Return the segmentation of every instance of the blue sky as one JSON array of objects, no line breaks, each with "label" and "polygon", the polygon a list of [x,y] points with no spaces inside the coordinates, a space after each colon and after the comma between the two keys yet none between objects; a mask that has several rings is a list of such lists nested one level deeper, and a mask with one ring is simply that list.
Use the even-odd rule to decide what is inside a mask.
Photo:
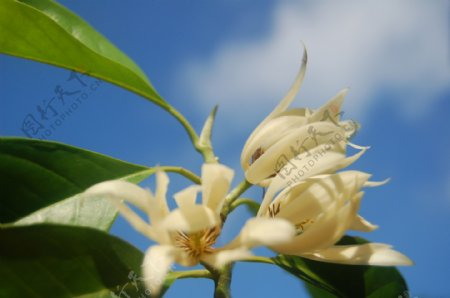
[{"label": "blue sky", "polygon": [[[284,95],[294,78],[301,56],[300,40],[306,44],[310,58],[305,82],[294,105],[316,108],[343,88],[351,87],[344,108],[346,117],[360,121],[362,129],[353,142],[372,147],[352,168],[373,173],[375,181],[391,177],[391,182],[385,186],[367,190],[360,213],[380,226],[379,230],[363,236],[373,241],[389,243],[415,260],[416,266],[401,269],[409,284],[413,297],[444,297],[450,295],[448,288],[450,239],[448,229],[450,222],[450,121],[448,117],[450,110],[450,74],[449,3],[443,0],[429,1],[327,1],[183,1],[179,0],[129,1],[110,0],[106,1],[60,1],[84,18],[133,59],[143,69],[162,96],[181,111],[198,130],[214,104],[220,104],[213,141],[221,161],[236,170],[235,184],[242,179],[239,164],[240,150],[250,132]],[[69,116],[48,138],[144,165],[182,165],[198,173],[202,160],[191,147],[179,124],[155,106],[131,93],[104,82]],[[20,126],[28,113],[36,113],[36,106],[51,98],[58,85],[70,91],[81,87],[74,81],[68,81],[69,71],[37,63],[0,55],[0,134],[24,136]],[[250,294],[261,297],[300,297],[304,293],[301,284],[294,278],[276,268],[260,264],[240,264],[236,267],[232,288],[235,297],[244,297]],[[192,296],[209,297],[213,287],[209,281],[185,280],[176,283],[166,297],[180,297],[188,292]],[[131,229],[120,217],[112,231],[144,250],[150,243]],[[229,239],[249,214],[241,210],[231,217],[224,236]],[[171,183],[172,194],[187,185],[185,180],[174,177]],[[262,194],[256,190],[251,193],[257,198]]]}]

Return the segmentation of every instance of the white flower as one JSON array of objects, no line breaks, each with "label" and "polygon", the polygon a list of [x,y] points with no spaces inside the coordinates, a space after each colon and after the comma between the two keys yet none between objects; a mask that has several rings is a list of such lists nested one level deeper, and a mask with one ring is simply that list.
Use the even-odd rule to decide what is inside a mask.
[{"label": "white flower", "polygon": [[[250,249],[262,245],[277,245],[290,240],[295,234],[295,228],[288,222],[282,219],[255,218],[248,221],[239,234],[230,244],[222,248],[213,247],[221,231],[222,224],[220,213],[234,174],[233,170],[218,164],[204,164],[202,168],[202,185],[190,186],[174,195],[178,207],[170,212],[166,199],[166,194],[169,180],[166,174],[160,171],[156,172],[156,193],[152,194],[149,190],[145,190],[134,184],[118,180],[103,182],[93,186],[86,191],[84,195],[108,197],[114,202],[120,212],[136,230],[159,244],[150,247],[146,252],[143,264],[144,279],[152,294],[158,293],[167,273],[174,262],[187,266],[192,266],[202,262],[218,268],[232,261],[248,258],[251,254]],[[125,202],[130,203],[145,213],[149,218],[149,223],[136,214]],[[200,205],[196,203],[197,194],[202,191],[202,201]],[[274,231],[271,235],[267,235],[270,231]]]},{"label": "white flower", "polygon": [[241,155],[241,165],[245,172],[246,179],[251,183],[267,186],[272,176],[281,171],[288,172],[292,170],[294,161],[300,169],[308,163],[307,157],[326,151],[316,160],[314,170],[304,174],[302,179],[318,174],[331,173],[350,164],[362,155],[363,151],[346,159],[346,145],[348,144],[359,149],[366,149],[347,142],[349,138],[356,132],[357,126],[354,121],[340,121],[342,103],[347,93],[346,89],[340,92],[326,104],[314,111],[307,109],[288,109],[295,97],[302,83],[305,74],[307,62],[307,54],[305,49],[301,67],[294,83],[285,97],[278,105],[259,125],[252,133],[246,142]]},{"label": "white flower", "polygon": [[291,241],[282,244],[269,246],[279,253],[300,256],[311,259],[327,262],[350,264],[385,265],[411,265],[412,261],[402,254],[392,249],[388,244],[373,243],[358,245],[334,245],[349,230],[368,232],[378,228],[357,214],[363,194],[361,188],[365,186],[375,186],[385,183],[369,182],[370,175],[359,171],[345,171],[337,174],[315,176],[297,183],[285,189],[275,196],[277,187],[270,186],[258,212],[259,217],[284,219],[296,226],[297,234]]}]

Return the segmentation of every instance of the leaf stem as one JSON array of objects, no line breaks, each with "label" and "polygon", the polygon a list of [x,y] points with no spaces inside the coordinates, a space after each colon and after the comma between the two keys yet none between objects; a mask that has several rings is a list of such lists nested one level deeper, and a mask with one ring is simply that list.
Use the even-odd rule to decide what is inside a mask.
[{"label": "leaf stem", "polygon": [[231,207],[232,203],[242,194],[253,185],[248,182],[248,181],[244,179],[244,180],[229,193],[226,198],[224,204],[222,208],[221,214],[222,222],[226,222],[225,221],[229,213],[233,210]]},{"label": "leaf stem", "polygon": [[176,109],[169,105],[159,105],[174,117],[183,127],[187,133],[196,151],[202,154],[204,161],[208,163],[216,163],[217,160],[211,148],[207,146],[202,146],[198,135],[187,119]]},{"label": "leaf stem", "polygon": [[247,262],[262,263],[271,264],[275,264],[273,260],[271,258],[259,256],[252,256],[245,259],[239,260],[242,262]]},{"label": "leaf stem", "polygon": [[233,212],[235,208],[239,207],[241,205],[247,205],[251,208],[255,207],[256,211],[260,204],[257,202],[251,199],[247,198],[238,198],[230,204],[230,209],[229,213]]},{"label": "leaf stem", "polygon": [[182,167],[176,166],[160,166],[159,168],[164,171],[168,172],[172,172],[177,173],[181,175],[190,180],[196,184],[201,184],[201,178],[194,173]]},{"label": "leaf stem", "polygon": [[173,271],[167,274],[166,279],[176,279],[195,278],[204,278],[213,279],[213,276],[210,271],[203,269],[202,270],[198,270],[178,271]]},{"label": "leaf stem", "polygon": [[194,173],[182,167],[176,166],[159,166],[155,167],[149,168],[122,178],[122,180],[133,181],[136,183],[140,182],[147,177],[153,174],[159,169],[166,172],[173,172],[181,175],[188,179],[196,184],[200,184],[201,182],[201,178]]}]

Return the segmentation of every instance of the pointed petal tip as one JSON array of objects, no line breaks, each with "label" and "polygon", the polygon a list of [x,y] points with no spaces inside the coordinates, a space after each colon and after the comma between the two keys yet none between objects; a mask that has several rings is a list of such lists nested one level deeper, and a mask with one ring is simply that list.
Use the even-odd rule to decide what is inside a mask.
[{"label": "pointed petal tip", "polygon": [[338,94],[343,98],[345,98],[349,92],[350,91],[350,87],[346,87],[345,89],[344,87],[341,91],[340,90]]},{"label": "pointed petal tip", "polygon": [[413,261],[405,255],[395,250],[389,245],[381,243],[368,243],[365,244],[334,246],[317,251],[313,253],[302,254],[304,257],[320,261],[334,263],[354,265],[390,266],[409,266],[414,265]]},{"label": "pointed petal tip", "polygon": [[308,56],[306,44],[302,41],[304,40],[300,40],[303,50],[302,63],[303,64],[307,64],[308,60]]},{"label": "pointed petal tip", "polygon": [[364,183],[364,187],[376,187],[384,185],[388,183],[389,181],[390,183],[391,178],[388,178],[382,181],[368,181]]},{"label": "pointed petal tip", "polygon": [[351,142],[347,142],[347,144],[351,147],[355,149],[362,150],[367,150],[371,148],[371,146],[365,146],[357,145]]},{"label": "pointed petal tip", "polygon": [[372,243],[367,245],[369,245],[373,247],[372,255],[369,258],[367,263],[368,265],[383,266],[409,266],[414,265],[414,262],[408,257],[402,253],[398,251],[393,249],[391,245],[387,244],[379,243]]},{"label": "pointed petal tip", "polygon": [[387,255],[389,255],[388,259],[385,264],[383,263],[379,265],[383,266],[411,266],[416,264],[410,259],[410,258],[403,254],[397,251],[390,248],[389,248],[386,254]]}]

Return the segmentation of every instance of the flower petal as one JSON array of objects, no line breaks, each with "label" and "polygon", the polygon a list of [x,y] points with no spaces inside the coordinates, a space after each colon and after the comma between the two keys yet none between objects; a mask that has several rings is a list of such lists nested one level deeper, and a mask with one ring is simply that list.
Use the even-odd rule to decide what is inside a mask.
[{"label": "flower petal", "polygon": [[143,211],[147,213],[151,207],[153,196],[147,191],[136,185],[125,181],[119,180],[113,180],[111,181],[107,181],[96,184],[87,189],[82,195],[89,196],[93,196],[106,197],[111,199],[117,201],[125,200],[134,205]]},{"label": "flower petal", "polygon": [[303,254],[302,257],[320,261],[344,264],[365,265],[392,266],[398,266],[413,265],[413,262],[406,256],[397,251],[393,250],[389,245],[378,243],[367,243],[369,244],[334,246],[321,250],[311,254]]},{"label": "flower petal", "polygon": [[254,137],[251,142],[247,143],[242,152],[241,159],[241,164],[244,170],[246,170],[254,160],[251,160],[253,156],[257,150],[261,150],[264,152],[272,145],[278,142],[282,139],[288,134],[295,130],[304,125],[306,121],[306,117],[288,116],[279,116],[267,122],[265,126],[261,127],[260,131]]},{"label": "flower petal", "polygon": [[[347,158],[341,153],[329,151],[325,151],[325,153],[321,153],[324,147],[320,146],[312,152],[312,156],[309,160],[304,158],[299,161],[292,160],[292,167],[291,171],[287,170],[279,173],[273,178],[262,202],[258,212],[258,216],[265,214],[275,194],[284,187],[293,187],[298,183],[312,177],[322,173],[333,172],[341,168],[341,166],[349,164],[357,159],[360,155]],[[308,165],[308,161],[313,161],[312,166],[310,162]],[[320,157],[315,161],[314,157]]]},{"label": "flower petal", "polygon": [[344,234],[356,217],[362,193],[357,193],[351,201],[344,205],[345,200],[341,199],[334,201],[324,213],[315,219],[313,224],[301,234],[288,243],[271,247],[274,250],[281,253],[299,255],[319,249],[325,248],[337,242]]},{"label": "flower petal", "polygon": [[266,118],[261,124],[265,122],[265,121],[274,117],[287,109],[295,98],[301,86],[304,79],[308,58],[307,51],[303,44],[304,51],[300,68],[298,73],[295,79],[293,84],[284,98],[280,102],[277,106]]},{"label": "flower petal", "polygon": [[249,249],[243,248],[237,248],[235,249],[219,250],[211,254],[204,255],[201,260],[212,266],[217,269],[219,269],[223,266],[231,262],[246,259],[253,255]]},{"label": "flower petal", "polygon": [[163,227],[169,230],[176,231],[181,231],[189,233],[199,231],[216,226],[220,224],[220,217],[212,210],[208,207],[203,205],[186,205],[185,207],[177,209],[173,211],[166,217],[162,223]]},{"label": "flower petal", "polygon": [[150,291],[152,295],[157,296],[161,289],[162,284],[164,283],[166,274],[169,272],[171,266],[174,261],[176,251],[174,247],[166,245],[164,246],[155,245],[150,247],[147,251],[145,255],[142,267],[143,272],[144,276],[144,280],[145,284]]},{"label": "flower petal", "polygon": [[224,202],[227,193],[234,175],[234,171],[226,166],[219,164],[203,164],[202,169],[202,173],[203,205],[207,206],[219,214]]},{"label": "flower petal", "polygon": [[288,114],[285,112],[281,115],[272,119],[259,129],[257,134],[252,137],[251,141],[247,141],[241,155],[241,166],[246,171],[252,162],[252,157],[258,149],[265,151],[272,145],[278,142],[288,134],[306,124],[307,118],[302,116]]},{"label": "flower petal", "polygon": [[266,125],[270,120],[276,117],[287,109],[294,99],[303,81],[305,75],[307,63],[307,52],[304,46],[304,53],[302,58],[302,62],[298,73],[293,84],[290,89],[286,95],[273,110],[255,129],[247,140],[244,146],[243,150],[243,154],[241,158],[241,162],[243,166],[248,162],[250,157],[256,149],[249,150],[249,146],[256,143],[254,139],[260,134],[260,132]]},{"label": "flower petal", "polygon": [[350,227],[350,229],[357,231],[368,232],[374,231],[374,230],[378,229],[378,226],[371,223],[362,217],[363,216],[358,215]]},{"label": "flower petal", "polygon": [[240,247],[252,248],[259,246],[268,246],[282,244],[291,241],[295,235],[296,231],[294,226],[286,220],[277,218],[270,218],[256,217],[248,220],[236,238],[224,247],[224,249],[230,249]]},{"label": "flower petal", "polygon": [[159,242],[160,240],[159,234],[157,230],[146,222],[131,209],[123,203],[113,199],[113,204],[117,207],[121,215],[125,217],[125,218],[135,230],[153,240]]},{"label": "flower petal", "polygon": [[162,216],[166,216],[169,212],[169,209],[167,203],[166,195],[168,187],[169,179],[166,173],[163,171],[158,170],[156,173],[156,192],[155,196],[158,206],[159,212]]},{"label": "flower petal", "polygon": [[376,187],[381,186],[389,182],[390,180],[390,178],[388,178],[382,181],[369,181],[365,182],[364,186],[367,187]]},{"label": "flower petal", "polygon": [[278,173],[284,176],[293,172],[297,173],[303,166],[310,167],[308,164],[326,163],[329,153],[334,152],[339,153],[340,160],[345,159],[345,139],[342,129],[331,123],[327,122],[320,122],[304,126],[292,131],[281,140],[272,146],[251,165],[245,173],[247,180],[252,183],[256,184],[273,175]]},{"label": "flower petal", "polygon": [[174,198],[179,208],[183,208],[189,206],[195,205],[197,196],[199,191],[201,191],[201,186],[197,185],[193,185],[188,187],[181,191],[175,194],[174,193]]},{"label": "flower petal", "polygon": [[340,91],[336,96],[331,99],[321,107],[315,111],[313,113],[308,119],[310,123],[318,121],[324,121],[328,120],[336,124],[338,124],[341,113],[341,107],[345,97],[350,89],[347,88]]}]

